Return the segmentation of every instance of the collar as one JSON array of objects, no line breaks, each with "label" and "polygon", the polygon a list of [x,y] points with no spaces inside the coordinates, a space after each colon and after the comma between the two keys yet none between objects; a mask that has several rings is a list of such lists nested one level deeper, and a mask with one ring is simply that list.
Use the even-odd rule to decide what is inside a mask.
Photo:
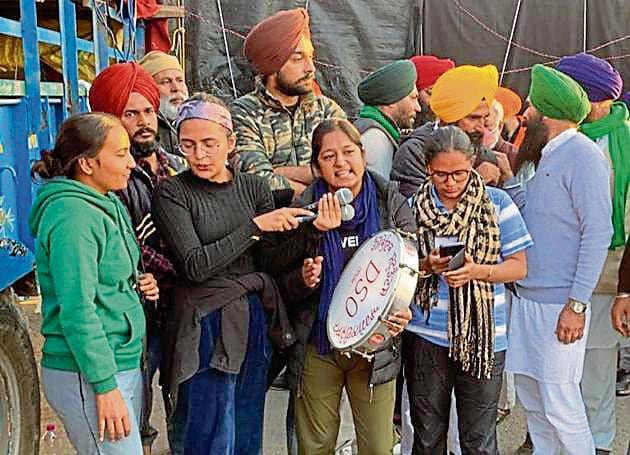
[{"label": "collar", "polygon": [[569,128],[561,133],[557,136],[548,142],[544,147],[541,152],[541,157],[551,152],[559,147],[572,138],[577,134],[577,128]]},{"label": "collar", "polygon": [[431,186],[431,195],[435,204],[437,209],[441,212],[446,212],[448,211],[440,199],[437,193],[435,186]]},{"label": "collar", "polygon": [[158,159],[158,175],[153,174],[150,164],[144,159],[138,160],[138,165],[140,169],[153,178],[155,177],[159,180],[166,177],[170,176],[169,170],[170,164],[168,158],[165,153],[160,150],[155,152]]}]

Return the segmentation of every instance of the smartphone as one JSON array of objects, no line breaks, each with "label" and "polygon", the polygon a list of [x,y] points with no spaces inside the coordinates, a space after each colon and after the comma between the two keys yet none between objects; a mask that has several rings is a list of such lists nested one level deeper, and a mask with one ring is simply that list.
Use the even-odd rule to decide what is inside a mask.
[{"label": "smartphone", "polygon": [[455,270],[460,268],[464,265],[465,259],[465,250],[463,247],[459,252],[452,257],[448,264],[448,270]]},{"label": "smartphone", "polygon": [[454,244],[441,245],[439,248],[439,253],[440,257],[444,258],[445,257],[454,256],[464,249],[464,243],[452,243]]}]

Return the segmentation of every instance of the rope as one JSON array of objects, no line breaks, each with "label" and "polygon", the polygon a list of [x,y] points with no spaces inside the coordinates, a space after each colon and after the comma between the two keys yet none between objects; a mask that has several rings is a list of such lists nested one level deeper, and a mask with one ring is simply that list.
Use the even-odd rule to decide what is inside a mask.
[{"label": "rope", "polygon": [[234,95],[235,98],[238,97],[238,93],[236,87],[235,79],[232,66],[231,57],[228,44],[225,26],[224,25],[224,21],[221,4],[221,0],[217,0],[217,5],[220,18],[222,32],[226,54],[228,66]]},{"label": "rope", "polygon": [[305,8],[308,12],[309,3],[309,0],[306,0],[305,4]]},{"label": "rope", "polygon": [[511,48],[512,43],[514,36],[521,5],[522,0],[518,0],[514,17],[511,30],[509,39],[504,58],[500,77],[499,84],[500,85],[502,84],[504,75],[505,73],[509,55]]},{"label": "rope", "polygon": [[587,0],[584,0],[583,13],[583,52],[586,52],[587,40]]},{"label": "rope", "polygon": [[[475,22],[485,30],[494,36],[508,43],[508,38],[494,30],[487,25],[463,6],[458,0],[452,0],[458,9],[471,18]],[[552,58],[559,58],[558,56],[547,54],[530,48],[520,44],[515,41],[512,44],[513,46],[525,51],[541,57]]]},{"label": "rope", "polygon": [[[456,0],[452,0],[457,7],[465,14],[467,15],[480,26],[494,36],[508,43],[510,42],[509,38],[502,35],[489,27],[465,8]],[[547,61],[538,62],[547,65],[557,63],[560,57],[544,53],[524,46],[513,40],[512,41],[512,46],[526,51],[542,57],[546,57]],[[593,48],[588,50],[589,54],[630,38],[630,33],[603,43]],[[190,10],[185,9],[187,15],[200,21],[216,27],[218,24]],[[313,60],[317,65],[322,67],[339,70],[346,70],[346,68],[319,60]],[[227,33],[244,40],[246,36],[234,30],[221,26],[224,36]],[[530,66],[505,70],[503,74],[512,74],[527,71],[532,69],[533,65]],[[630,54],[626,54],[616,56],[604,57],[605,60],[617,60],[629,58]],[[358,72],[362,74],[369,74],[374,70],[369,70],[359,69]],[[421,53],[425,53],[423,48]]]}]

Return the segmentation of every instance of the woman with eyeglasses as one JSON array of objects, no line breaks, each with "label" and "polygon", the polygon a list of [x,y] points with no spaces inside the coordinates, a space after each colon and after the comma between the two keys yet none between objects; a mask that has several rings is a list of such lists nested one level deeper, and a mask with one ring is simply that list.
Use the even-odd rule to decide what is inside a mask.
[{"label": "woman with eyeglasses", "polygon": [[236,142],[230,112],[220,100],[202,93],[191,97],[180,106],[176,123],[181,151],[188,163],[189,169],[159,184],[153,203],[156,224],[166,243],[181,282],[176,285],[174,305],[167,319],[165,358],[161,374],[165,374],[168,391],[169,436],[172,453],[232,455],[260,453],[267,370],[271,353],[269,334],[278,342],[291,344],[293,336],[288,326],[267,328],[267,314],[275,318],[284,308],[275,284],[269,276],[259,272],[259,241],[264,232],[292,230],[298,226],[297,216],[313,214],[299,207],[274,210],[271,192],[266,182],[254,174],[243,174],[227,166],[227,157],[234,151]]},{"label": "woman with eyeglasses", "polygon": [[497,408],[507,345],[504,283],[525,278],[527,271],[525,251],[533,243],[517,207],[503,190],[485,186],[482,178],[473,168],[474,151],[467,135],[455,126],[437,128],[429,139],[426,149],[428,180],[418,191],[414,201],[423,276],[418,286],[417,305],[412,305],[413,319],[407,327],[403,338],[405,371],[414,431],[414,454],[445,453],[452,391],[456,398],[460,444],[463,453],[497,454],[496,427]]}]

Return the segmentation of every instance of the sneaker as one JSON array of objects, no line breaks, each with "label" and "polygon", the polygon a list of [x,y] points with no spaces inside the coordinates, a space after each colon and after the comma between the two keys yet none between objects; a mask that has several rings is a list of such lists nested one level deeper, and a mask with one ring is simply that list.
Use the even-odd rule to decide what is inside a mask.
[{"label": "sneaker", "polygon": [[626,396],[630,395],[630,371],[622,370],[617,371],[616,394],[618,396]]}]

